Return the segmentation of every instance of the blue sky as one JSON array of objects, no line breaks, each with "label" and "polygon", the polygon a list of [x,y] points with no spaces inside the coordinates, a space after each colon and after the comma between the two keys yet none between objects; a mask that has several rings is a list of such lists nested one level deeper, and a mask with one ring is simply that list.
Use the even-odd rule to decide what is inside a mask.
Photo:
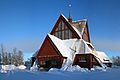
[{"label": "blue sky", "polygon": [[68,17],[69,10],[68,6],[70,2],[72,6],[71,9],[72,20],[79,20],[87,17],[88,21],[91,40],[91,41],[96,48],[97,50],[101,50],[106,52],[110,57],[113,56],[120,55],[120,7],[120,0],[0,0],[0,44],[4,45],[6,50],[9,51],[16,47],[18,49],[23,51],[25,56],[25,58],[27,58],[34,52],[39,48],[47,33],[49,33],[53,27],[61,12],[67,17]]}]

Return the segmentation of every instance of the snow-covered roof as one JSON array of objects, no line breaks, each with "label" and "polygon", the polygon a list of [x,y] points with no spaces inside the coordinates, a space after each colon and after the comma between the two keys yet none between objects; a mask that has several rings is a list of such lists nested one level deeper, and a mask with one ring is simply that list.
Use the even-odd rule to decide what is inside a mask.
[{"label": "snow-covered roof", "polygon": [[69,20],[62,14],[61,14],[64,18],[67,22]]},{"label": "snow-covered roof", "polygon": [[93,52],[95,48],[94,47],[91,43],[87,42],[84,40],[82,38],[83,33],[85,29],[87,23],[87,19],[80,20],[76,21],[73,21],[71,25],[68,21],[68,19],[62,14],[61,14],[63,17],[71,26],[78,35],[79,35],[80,39],[74,38],[75,39],[70,39],[62,40],[58,38],[53,35],[48,34],[48,35],[54,44],[60,52],[62,55],[63,56],[69,58],[71,60],[73,60],[76,53],[77,54],[93,54],[96,58],[100,58],[98,59],[103,63],[107,63],[111,62],[107,55],[103,52],[97,51],[95,52],[97,53]]},{"label": "snow-covered roof", "polygon": [[[103,52],[97,51],[94,53],[92,49],[94,49],[95,49],[93,45],[90,43],[83,40],[82,37],[84,31],[87,23],[87,19],[81,19],[83,20],[72,21],[72,24],[70,24],[72,27],[74,29],[81,39],[73,39],[69,40],[71,39],[67,40],[63,40],[62,42],[64,43],[64,47],[66,45],[68,46],[65,48],[63,48],[67,50],[66,52],[71,51],[71,52],[68,53],[72,55],[73,52],[72,51],[75,51],[74,54],[78,54],[82,53],[80,54],[85,53],[92,53],[95,57],[100,59],[102,63],[112,63],[112,62],[107,55]],[[63,15],[62,15],[66,20],[67,21],[69,20]],[[91,49],[88,45],[86,44],[88,44],[93,48]],[[69,50],[66,49],[66,48],[71,49]]]},{"label": "snow-covered roof", "polygon": [[100,51],[96,51],[96,53],[94,55],[100,59],[102,63],[112,63],[112,62],[109,58],[105,53]]},{"label": "snow-covered roof", "polygon": [[94,52],[93,51],[87,44],[89,44],[94,48],[92,44],[87,42],[82,39],[76,39],[78,38],[70,39],[62,40],[58,38],[53,35],[48,34],[48,35],[54,44],[60,52],[62,55],[63,56],[69,58],[71,60],[73,60],[76,53],[77,54],[92,54],[97,58],[99,58],[102,63],[112,63],[112,62],[107,55],[103,52],[98,51]]},{"label": "snow-covered roof", "polygon": [[67,46],[65,46],[64,42],[60,39],[52,35],[48,34],[49,37],[57,48],[64,57],[68,57],[68,52],[69,54],[70,50]]},{"label": "snow-covered roof", "polygon": [[72,39],[62,40],[52,35],[48,34],[48,35],[54,44],[60,52],[64,57],[68,57],[68,58],[72,59],[72,57],[76,54],[85,54],[93,52],[92,51],[88,46],[84,40],[82,39],[76,39],[78,38]]}]

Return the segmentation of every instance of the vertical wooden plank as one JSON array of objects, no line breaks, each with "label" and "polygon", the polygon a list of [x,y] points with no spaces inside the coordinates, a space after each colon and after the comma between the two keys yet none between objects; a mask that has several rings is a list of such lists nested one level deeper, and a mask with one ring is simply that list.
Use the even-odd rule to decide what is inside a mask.
[{"label": "vertical wooden plank", "polygon": [[87,54],[88,61],[87,59],[88,65],[88,69],[90,70],[93,66],[92,59],[93,57],[90,53],[88,56]]}]

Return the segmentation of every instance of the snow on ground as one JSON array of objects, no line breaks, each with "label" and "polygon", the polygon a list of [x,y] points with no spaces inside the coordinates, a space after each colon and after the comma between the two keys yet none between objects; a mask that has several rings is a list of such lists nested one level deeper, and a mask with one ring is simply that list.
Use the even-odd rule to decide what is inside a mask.
[{"label": "snow on ground", "polygon": [[19,67],[18,65],[18,69],[22,70],[26,69],[26,66],[22,65],[20,65]]},{"label": "snow on ground", "polygon": [[[94,68],[90,71],[86,69],[82,68],[80,68],[77,66],[74,67],[78,69],[82,69],[85,71],[77,71],[73,70],[72,72],[70,71],[61,71],[63,70],[53,68],[48,72],[32,71],[24,69],[25,70],[18,69],[18,68],[10,70],[3,70],[7,72],[5,73],[0,72],[0,80],[120,80],[120,75],[119,77],[120,72],[120,68],[119,67],[113,68],[109,68],[105,70],[103,70],[100,68],[99,67],[95,68]],[[74,68],[73,66],[72,70]]]}]

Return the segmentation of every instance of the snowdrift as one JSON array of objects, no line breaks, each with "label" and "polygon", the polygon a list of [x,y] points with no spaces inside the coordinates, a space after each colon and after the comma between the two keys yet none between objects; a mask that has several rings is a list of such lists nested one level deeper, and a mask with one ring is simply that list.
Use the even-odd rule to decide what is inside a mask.
[{"label": "snowdrift", "polygon": [[84,68],[82,68],[77,65],[73,66],[68,67],[66,70],[65,70],[61,68],[62,69],[52,68],[48,71],[50,72],[67,72],[65,71],[70,72],[87,72],[88,70]]},{"label": "snowdrift", "polygon": [[18,65],[18,69],[22,70],[26,69],[26,66],[22,65],[20,65],[19,67]]},{"label": "snowdrift", "polygon": [[12,70],[14,70],[18,68],[14,65],[2,65],[2,69],[7,71]]},{"label": "snowdrift", "polygon": [[37,61],[35,61],[33,65],[30,69],[32,71],[38,71]]}]

